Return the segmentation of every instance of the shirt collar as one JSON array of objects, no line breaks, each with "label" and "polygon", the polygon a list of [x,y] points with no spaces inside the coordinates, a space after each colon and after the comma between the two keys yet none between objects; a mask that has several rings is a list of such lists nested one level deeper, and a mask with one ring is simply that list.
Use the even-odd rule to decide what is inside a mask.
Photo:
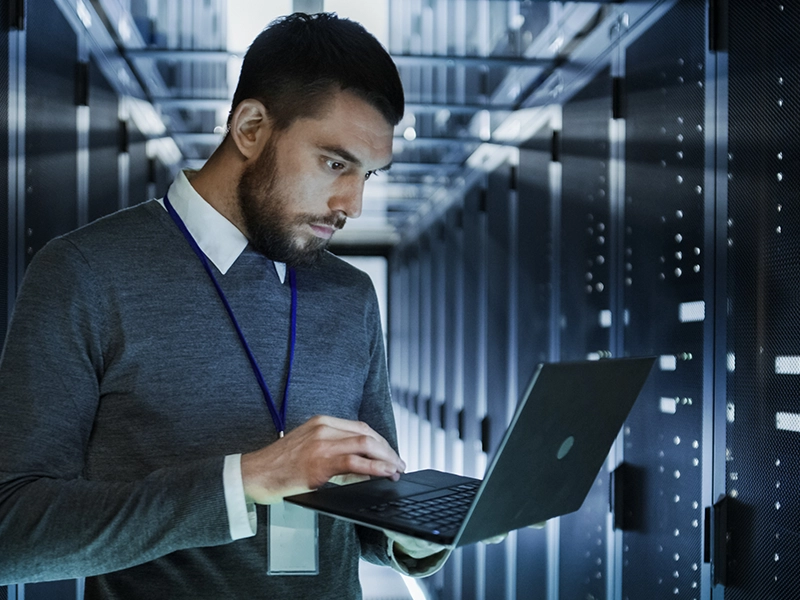
[{"label": "shirt collar", "polygon": [[[240,230],[197,193],[189,181],[185,171],[180,171],[168,191],[170,202],[203,252],[222,274],[226,273],[248,245],[248,240]],[[285,279],[286,267],[284,263],[274,262],[275,268],[282,283]],[[163,199],[158,199],[159,203],[164,206]]]}]

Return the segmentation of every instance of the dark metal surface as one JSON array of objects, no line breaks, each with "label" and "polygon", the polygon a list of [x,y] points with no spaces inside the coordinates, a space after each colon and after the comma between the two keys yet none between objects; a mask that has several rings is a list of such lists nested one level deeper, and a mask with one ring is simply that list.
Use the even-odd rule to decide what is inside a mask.
[{"label": "dark metal surface", "polygon": [[[560,339],[562,360],[584,359],[589,355],[602,356],[609,352],[610,328],[601,326],[601,312],[609,310],[609,259],[610,237],[609,171],[610,153],[609,128],[612,87],[610,71],[606,68],[564,106],[562,144],[563,181],[561,241],[561,274]],[[560,540],[559,594],[563,598],[606,598],[606,517],[608,510],[608,476],[602,469],[581,509],[560,519]]]},{"label": "dark metal surface", "polygon": [[643,394],[633,410],[624,430],[624,459],[629,468],[623,492],[630,529],[623,532],[622,598],[700,598],[703,499],[701,473],[704,366],[714,363],[704,355],[703,320],[680,322],[681,303],[704,302],[713,307],[713,299],[704,297],[705,270],[700,268],[713,240],[704,240],[704,148],[705,64],[704,8],[700,3],[680,2],[626,50],[624,90],[626,109],[624,236],[623,264],[624,350],[627,355],[663,355],[662,368],[656,367]]},{"label": "dark metal surface", "polygon": [[549,360],[551,299],[552,286],[551,267],[553,259],[553,231],[551,225],[552,198],[549,182],[552,130],[550,126],[543,126],[520,151],[518,174],[517,233],[517,311],[516,334],[518,342],[517,388],[522,389],[526,385],[538,364]]},{"label": "dark metal surface", "polygon": [[24,600],[83,600],[76,598],[76,580],[66,580],[62,581],[28,584],[24,585]]},{"label": "dark metal surface", "polygon": [[[463,226],[463,208],[457,205],[449,211],[445,218],[444,238],[445,250],[445,329],[448,333],[445,349],[446,362],[448,366],[445,378],[445,396],[448,400],[445,409],[445,427],[447,439],[446,460],[446,470],[455,470],[459,461],[455,451],[456,435],[458,428],[458,413],[463,403],[464,349],[464,333],[463,329],[464,315],[464,248],[468,242],[465,238]],[[459,600],[462,586],[461,574],[462,568],[462,549],[453,554],[457,561],[447,566],[445,574],[444,598],[454,600]]]},{"label": "dark metal surface", "polygon": [[[46,0],[27,15],[26,137],[25,142],[26,177],[25,188],[26,265],[38,250],[52,238],[77,227],[77,128],[75,97],[75,77],[77,61],[77,40],[76,35],[55,4],[51,0]],[[55,54],[52,48],[59,48]]]},{"label": "dark metal surface", "polygon": [[89,196],[88,217],[91,221],[115,211],[119,208],[119,170],[118,166],[119,140],[118,98],[93,59],[90,63],[89,72],[89,102],[90,118],[89,141]]},{"label": "dark metal surface", "polygon": [[[549,184],[551,127],[544,126],[521,148],[517,174],[516,263],[517,281],[516,298],[517,310],[516,327],[517,349],[517,391],[523,390],[538,364],[548,361],[550,348],[551,278],[553,235],[551,224],[551,192]],[[545,600],[547,596],[547,537],[544,529],[522,529],[517,532],[517,546],[516,577],[517,597],[533,600]]]},{"label": "dark metal surface", "polygon": [[[6,331],[9,308],[8,303],[8,278],[11,264],[10,260],[15,254],[10,246],[8,217],[10,195],[8,175],[8,169],[0,168],[0,340],[4,340]],[[9,72],[9,14],[7,10],[2,10],[0,16],[0,118],[4,123],[8,123],[10,73]],[[8,127],[3,127],[5,135],[0,137],[0,166],[8,164],[9,156],[10,133]],[[0,588],[0,598],[3,598],[4,588]]]},{"label": "dark metal surface", "polygon": [[[464,246],[462,251],[464,275],[462,292],[463,296],[463,395],[464,409],[463,413],[464,475],[482,478],[483,472],[479,470],[478,456],[480,445],[480,421],[483,415],[479,413],[479,402],[486,392],[485,369],[485,354],[486,308],[485,303],[486,281],[486,215],[482,208],[482,200],[486,194],[484,189],[476,187],[469,191],[464,198],[463,219]],[[484,565],[480,563],[475,545],[462,548],[463,572],[462,598],[469,600],[477,598],[479,576],[483,574]]]},{"label": "dark metal surface", "polygon": [[797,31],[800,26],[800,9],[797,4],[773,0],[754,3],[730,2],[728,216],[728,324],[727,495],[736,500],[728,514],[730,546],[726,600],[794,598],[800,588],[800,507],[800,432],[776,428],[780,413],[800,414],[800,396],[797,371],[800,364],[800,356],[800,306],[797,297],[800,274],[800,216],[799,145],[800,97],[797,76],[800,53]]},{"label": "dark metal surface", "polygon": [[128,120],[128,131],[129,143],[128,147],[129,161],[129,180],[128,205],[131,206],[138,204],[148,199],[148,185],[150,181],[150,170],[146,150],[146,139],[138,129],[132,120]]},{"label": "dark metal surface", "polygon": [[[485,205],[486,215],[486,340],[484,354],[486,362],[486,403],[487,417],[484,441],[484,448],[489,457],[493,455],[506,429],[508,418],[508,401],[510,385],[509,365],[513,359],[509,345],[511,329],[509,302],[512,297],[514,283],[511,272],[515,264],[512,250],[514,239],[512,234],[513,216],[512,166],[504,164],[489,174]],[[496,596],[503,597],[507,586],[505,567],[507,552],[506,544],[486,545],[486,597]]]}]

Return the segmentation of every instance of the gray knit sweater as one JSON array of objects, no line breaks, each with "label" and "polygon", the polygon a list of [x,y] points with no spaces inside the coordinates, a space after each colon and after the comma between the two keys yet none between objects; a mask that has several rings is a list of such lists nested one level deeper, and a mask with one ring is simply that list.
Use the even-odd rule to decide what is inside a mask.
[{"label": "gray knit sweater", "polygon": [[[357,568],[359,556],[385,564],[385,537],[320,515],[320,574],[316,576],[267,576],[266,515],[260,510],[257,536],[231,543],[222,482],[224,455],[255,450],[275,440],[276,432],[255,377],[227,315],[204,269],[165,211],[154,201],[113,215],[51,242],[37,254],[26,274],[0,361],[0,584],[87,576],[87,598],[360,598]],[[396,446],[377,302],[367,276],[329,254],[318,268],[298,270],[297,345],[287,410],[289,431],[317,413],[364,420]],[[216,273],[276,399],[280,399],[288,363],[290,288],[280,282],[271,263],[248,247],[224,276]]]}]

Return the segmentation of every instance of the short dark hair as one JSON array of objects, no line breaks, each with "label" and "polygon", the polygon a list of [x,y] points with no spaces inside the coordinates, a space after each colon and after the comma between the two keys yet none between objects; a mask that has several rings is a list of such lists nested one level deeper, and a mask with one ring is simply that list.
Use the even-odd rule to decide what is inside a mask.
[{"label": "short dark hair", "polygon": [[399,122],[404,113],[404,99],[402,86],[396,66],[380,42],[356,22],[338,17],[335,13],[321,13],[315,14],[295,13],[272,22],[257,36],[245,55],[238,84],[233,98],[231,114],[239,103],[248,98],[256,99],[265,105],[276,128],[285,130],[296,118],[312,116],[322,109],[332,90],[349,90],[373,105],[393,126]]}]

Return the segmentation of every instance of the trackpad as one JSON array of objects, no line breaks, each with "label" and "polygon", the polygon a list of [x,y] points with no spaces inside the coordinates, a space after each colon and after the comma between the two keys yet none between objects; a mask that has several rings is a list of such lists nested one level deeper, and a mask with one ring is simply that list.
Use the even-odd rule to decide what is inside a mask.
[{"label": "trackpad", "polygon": [[373,501],[388,502],[403,497],[424,493],[431,491],[431,487],[429,486],[407,481],[402,478],[396,482],[386,478],[375,479],[342,488],[342,491],[349,491],[364,497],[369,496]]}]

